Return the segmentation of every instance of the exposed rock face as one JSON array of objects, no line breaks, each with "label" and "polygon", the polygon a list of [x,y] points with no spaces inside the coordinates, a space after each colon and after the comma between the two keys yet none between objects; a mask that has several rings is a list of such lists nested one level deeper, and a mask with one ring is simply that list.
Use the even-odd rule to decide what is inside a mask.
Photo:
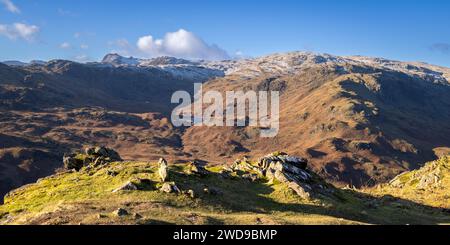
[{"label": "exposed rock face", "polygon": [[85,154],[89,156],[99,157],[106,158],[112,161],[122,161],[121,157],[120,156],[115,150],[101,146],[99,146],[97,147],[86,148],[85,150]]},{"label": "exposed rock face", "polygon": [[[450,138],[443,135],[450,135],[450,101],[448,97],[450,90],[450,69],[430,66],[363,57],[343,57],[297,52],[272,55],[238,62],[236,69],[229,70],[226,77],[209,81],[203,86],[203,91],[220,91],[224,97],[227,91],[249,90],[265,90],[280,91],[280,129],[277,136],[272,140],[260,140],[258,127],[190,127],[183,134],[184,150],[191,152],[201,152],[206,161],[222,156],[224,161],[229,157],[240,158],[245,154],[252,158],[281,148],[291,154],[307,157],[310,161],[309,167],[329,181],[339,185],[369,186],[388,181],[401,172],[418,168],[420,163],[430,161],[436,158],[434,151],[435,146],[450,147]],[[237,142],[245,151],[234,151],[235,146],[223,142]]]},{"label": "exposed rock face", "polygon": [[403,173],[399,175],[389,182],[389,185],[396,188],[412,187],[416,189],[429,190],[440,187],[442,185],[442,181],[448,172],[450,168],[450,156],[446,156],[435,161],[428,163],[423,167],[417,170],[412,171]]},{"label": "exposed rock face", "polygon": [[312,188],[308,183],[312,183],[312,176],[308,173],[306,169],[307,165],[307,161],[306,159],[290,156],[285,153],[274,153],[264,157],[259,160],[258,164],[263,170],[266,176],[272,181],[276,180],[280,182],[288,184],[288,187],[294,191],[301,197],[305,199],[309,199]]},{"label": "exposed rock face", "polygon": [[63,160],[64,167],[67,169],[74,169],[78,171],[85,166],[89,165],[96,166],[104,165],[111,162],[122,161],[122,159],[118,153],[114,150],[103,146],[99,146],[97,147],[91,147],[84,149],[85,154],[80,154],[75,153],[67,155],[64,155]]},{"label": "exposed rock face", "polygon": [[275,152],[259,159],[255,166],[248,159],[238,160],[232,165],[232,171],[240,171],[251,172],[240,176],[251,181],[256,181],[258,178],[258,174],[267,177],[271,182],[276,181],[284,183],[298,195],[302,198],[308,199],[316,192],[320,192],[325,189],[327,185],[318,178],[314,178],[313,173],[306,169],[308,161],[303,158],[291,156],[282,152]]},{"label": "exposed rock face", "polygon": [[65,168],[67,169],[71,169],[80,170],[85,164],[84,160],[78,159],[76,159],[77,154],[71,154],[69,155],[64,155],[63,158],[63,163]]},{"label": "exposed rock face", "polygon": [[433,186],[439,186],[441,178],[439,174],[439,171],[435,171],[437,172],[430,173],[421,177],[420,182],[419,180],[418,188],[424,189]]},{"label": "exposed rock face", "polygon": [[310,192],[312,191],[310,186],[306,184],[299,183],[294,181],[290,181],[292,182],[289,182],[288,187],[290,188],[298,195],[302,198],[304,199],[308,199],[312,196],[310,196]]}]

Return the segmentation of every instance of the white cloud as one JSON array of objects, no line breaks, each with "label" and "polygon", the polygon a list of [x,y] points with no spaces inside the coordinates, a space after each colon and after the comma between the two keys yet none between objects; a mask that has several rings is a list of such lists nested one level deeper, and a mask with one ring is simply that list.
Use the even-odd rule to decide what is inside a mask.
[{"label": "white cloud", "polygon": [[197,36],[193,33],[183,29],[177,30],[179,31],[166,33],[163,39],[155,39],[150,35],[144,36],[138,39],[136,46],[144,55],[152,57],[163,56],[172,56],[181,58],[194,59],[219,60],[228,59],[230,58],[226,51],[215,45],[210,45]]},{"label": "white cloud", "polygon": [[60,47],[60,48],[64,49],[68,49],[72,47],[71,46],[70,44],[71,43],[65,42],[61,44]]},{"label": "white cloud", "polygon": [[82,49],[88,49],[89,47],[89,46],[85,44],[81,44],[80,47]]},{"label": "white cloud", "polygon": [[22,23],[15,23],[11,25],[8,25],[0,24],[0,35],[6,36],[8,38],[12,40],[17,40],[15,39],[21,38],[28,41],[33,41],[35,37],[39,32],[40,31],[39,27],[38,27],[34,25],[29,25]]},{"label": "white cloud", "polygon": [[19,14],[21,12],[19,8],[10,0],[0,0],[0,1],[5,7],[9,12]]}]

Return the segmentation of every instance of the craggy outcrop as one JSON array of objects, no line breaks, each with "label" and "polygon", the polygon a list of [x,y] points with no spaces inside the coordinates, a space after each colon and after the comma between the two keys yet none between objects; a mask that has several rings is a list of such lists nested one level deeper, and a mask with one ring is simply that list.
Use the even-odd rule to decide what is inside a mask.
[{"label": "craggy outcrop", "polygon": [[82,168],[86,166],[95,166],[104,165],[108,163],[118,161],[122,161],[122,159],[118,153],[114,150],[103,146],[99,146],[97,147],[89,147],[85,149],[84,153],[73,153],[68,155],[64,155],[63,159],[64,167],[69,170],[72,169],[79,171]]},{"label": "craggy outcrop", "polygon": [[[245,158],[241,160],[238,160],[232,165],[231,170],[236,171],[252,171],[267,178],[272,182],[277,181],[285,184],[302,198],[306,199],[310,199],[313,194],[327,189],[327,185],[323,180],[307,169],[307,160],[303,158],[292,156],[282,152],[275,152],[259,159],[255,165]],[[241,176],[250,179],[252,176],[248,174],[245,174]]]}]

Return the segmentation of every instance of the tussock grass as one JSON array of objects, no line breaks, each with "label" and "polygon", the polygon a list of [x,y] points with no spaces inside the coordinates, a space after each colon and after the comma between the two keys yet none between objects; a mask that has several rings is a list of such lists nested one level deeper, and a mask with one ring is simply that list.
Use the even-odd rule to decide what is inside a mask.
[{"label": "tussock grass", "polygon": [[[262,177],[254,183],[239,177],[224,178],[219,174],[221,167],[217,166],[209,168],[210,174],[203,177],[186,174],[186,165],[170,165],[169,180],[174,181],[181,190],[194,190],[196,199],[183,194],[163,193],[158,190],[161,185],[158,180],[157,163],[139,162],[116,162],[103,167],[75,172],[60,173],[14,191],[5,197],[5,204],[0,207],[0,222],[12,224],[138,224],[429,224],[450,223],[450,215],[438,208],[445,198],[442,192],[436,192],[435,196],[421,195],[425,198],[433,197],[434,201],[416,200],[411,195],[417,192],[399,191],[387,187],[359,191],[348,189],[339,189],[332,187],[332,195],[316,195],[310,200],[301,199],[283,183],[270,183]],[[138,186],[140,190],[111,192],[128,181]],[[128,210],[129,215],[118,217],[112,213],[119,207]],[[214,188],[222,192],[217,195],[203,193],[203,188]],[[449,185],[447,177],[445,184]]]}]

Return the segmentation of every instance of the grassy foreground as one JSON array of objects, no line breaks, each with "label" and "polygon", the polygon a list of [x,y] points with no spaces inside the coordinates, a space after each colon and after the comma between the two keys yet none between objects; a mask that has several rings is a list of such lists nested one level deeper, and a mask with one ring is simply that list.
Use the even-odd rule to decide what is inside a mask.
[{"label": "grassy foreground", "polygon": [[[429,189],[418,189],[415,177],[420,170],[403,175],[404,186],[400,188],[385,184],[374,188],[361,190],[333,188],[331,195],[317,195],[308,200],[302,199],[298,196],[283,183],[271,183],[263,177],[253,182],[243,178],[238,174],[227,179],[220,174],[221,167],[208,168],[209,174],[202,177],[186,173],[186,165],[170,165],[169,180],[174,182],[182,190],[194,190],[195,196],[178,193],[164,193],[159,190],[160,185],[156,163],[138,162],[115,162],[107,166],[62,173],[40,180],[34,184],[28,185],[14,191],[5,197],[4,204],[0,206],[0,223],[5,224],[450,224],[449,201],[450,190],[449,173],[450,158],[444,158],[439,161],[440,183]],[[136,185],[139,190],[124,190],[111,192],[129,181]],[[127,214],[118,216],[115,211],[120,208],[126,210]],[[218,193],[205,193],[204,188],[217,190]]]}]

